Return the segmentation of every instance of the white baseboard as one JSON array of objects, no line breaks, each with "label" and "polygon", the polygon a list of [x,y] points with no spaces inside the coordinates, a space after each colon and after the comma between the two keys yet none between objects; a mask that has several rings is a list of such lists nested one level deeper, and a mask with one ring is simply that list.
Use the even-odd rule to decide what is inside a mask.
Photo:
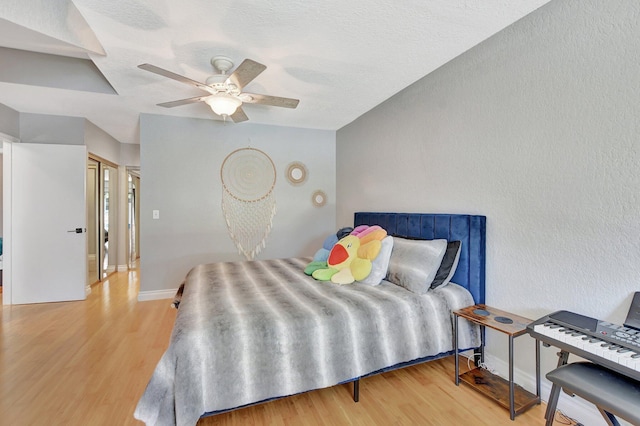
[{"label": "white baseboard", "polygon": [[127,264],[123,264],[125,265],[117,265],[117,269],[116,267],[117,272],[125,272],[129,269]]},{"label": "white baseboard", "polygon": [[[604,420],[597,409],[593,404],[578,397],[572,397],[562,391],[556,408],[569,417],[585,425],[595,425],[604,424]],[[508,363],[485,352],[485,363],[489,370],[501,377],[507,379],[508,377]],[[528,391],[535,394],[536,383],[535,376],[514,367],[514,381]],[[541,398],[544,402],[548,402],[552,384],[544,377],[544,373],[541,373]],[[621,424],[625,424],[620,418]]]},{"label": "white baseboard", "polygon": [[177,291],[177,288],[173,289],[165,290],[143,291],[139,292],[138,297],[138,302],[147,301],[165,299],[172,299],[175,295]]}]

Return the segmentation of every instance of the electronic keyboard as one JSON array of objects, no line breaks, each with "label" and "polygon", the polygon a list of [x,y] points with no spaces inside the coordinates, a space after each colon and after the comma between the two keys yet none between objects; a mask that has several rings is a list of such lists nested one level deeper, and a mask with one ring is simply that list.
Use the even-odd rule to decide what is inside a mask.
[{"label": "electronic keyboard", "polygon": [[527,326],[527,332],[534,338],[546,344],[557,347],[566,352],[574,354],[634,379],[640,381],[640,330],[595,319],[567,311],[559,311],[538,319]]}]

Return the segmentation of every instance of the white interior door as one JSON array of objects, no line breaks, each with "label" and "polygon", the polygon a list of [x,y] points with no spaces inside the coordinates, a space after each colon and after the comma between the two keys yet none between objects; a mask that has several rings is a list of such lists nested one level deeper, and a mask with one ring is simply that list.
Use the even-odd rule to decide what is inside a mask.
[{"label": "white interior door", "polygon": [[11,267],[11,303],[16,304],[78,300],[86,298],[85,286],[87,265],[86,217],[85,188],[87,154],[85,146],[67,145],[14,143],[12,148],[11,183],[12,202]]}]

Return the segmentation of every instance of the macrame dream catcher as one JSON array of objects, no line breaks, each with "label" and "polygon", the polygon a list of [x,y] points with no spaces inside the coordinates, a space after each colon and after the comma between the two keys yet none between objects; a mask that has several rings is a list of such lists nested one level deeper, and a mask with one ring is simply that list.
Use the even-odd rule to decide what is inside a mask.
[{"label": "macrame dream catcher", "polygon": [[276,172],[274,164],[270,157],[260,150],[252,148],[244,148],[234,151],[225,158],[221,168],[221,178],[223,187],[222,200],[222,207],[230,237],[234,242],[240,254],[251,260],[266,246],[266,240],[271,230],[274,216],[276,212],[275,197],[273,191],[276,181]]}]

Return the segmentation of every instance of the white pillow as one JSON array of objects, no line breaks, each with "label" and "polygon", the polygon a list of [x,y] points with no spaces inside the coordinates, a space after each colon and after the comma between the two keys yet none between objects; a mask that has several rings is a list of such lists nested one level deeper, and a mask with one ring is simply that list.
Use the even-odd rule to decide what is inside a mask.
[{"label": "white pillow", "polygon": [[388,281],[401,286],[415,293],[422,294],[426,293],[429,289],[439,268],[447,248],[447,240],[443,239],[433,240],[412,240],[395,237],[387,274]]},{"label": "white pillow", "polygon": [[381,242],[381,250],[372,263],[372,269],[368,276],[362,280],[357,282],[375,287],[386,277],[394,241],[392,236],[386,236]]}]

